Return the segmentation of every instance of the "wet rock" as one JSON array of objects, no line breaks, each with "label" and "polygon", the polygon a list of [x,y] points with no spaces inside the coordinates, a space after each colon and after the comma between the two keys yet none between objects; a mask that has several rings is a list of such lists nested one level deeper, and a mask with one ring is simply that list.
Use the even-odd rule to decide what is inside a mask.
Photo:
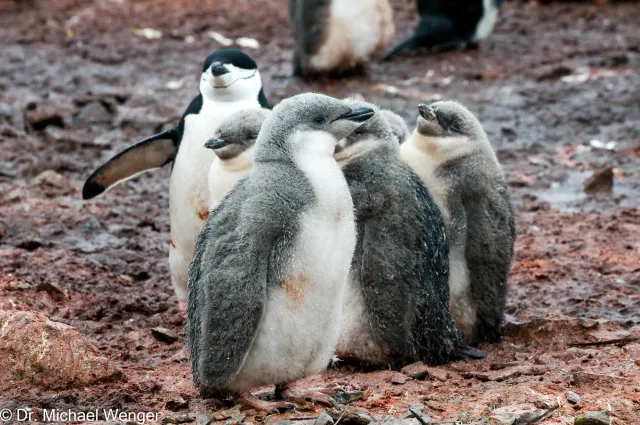
[{"label": "wet rock", "polygon": [[394,373],[390,378],[389,380],[392,384],[397,385],[402,385],[406,383],[407,377],[402,374],[398,373]]},{"label": "wet rock", "polygon": [[54,99],[44,99],[28,103],[25,109],[25,118],[32,128],[36,130],[42,130],[49,125],[54,125],[60,127],[65,127],[69,126],[71,122],[71,118],[75,108],[69,100],[60,98]]},{"label": "wet rock", "polygon": [[52,299],[59,302],[65,300],[67,297],[64,291],[55,283],[49,280],[45,280],[40,283],[36,288],[38,291],[42,291],[46,292],[50,295]]},{"label": "wet rock", "polygon": [[566,392],[565,396],[568,402],[575,405],[580,403],[581,399],[581,397],[577,394],[573,392],[569,391],[567,392]]},{"label": "wet rock", "polygon": [[156,327],[151,329],[152,335],[158,340],[170,344],[174,342],[179,339],[179,336],[174,332],[166,328],[160,327]]},{"label": "wet rock", "polygon": [[435,368],[428,368],[428,376],[433,379],[438,381],[445,382],[447,381],[449,377],[447,371]]},{"label": "wet rock", "polygon": [[609,193],[612,191],[614,178],[613,167],[609,166],[606,166],[595,171],[593,175],[584,181],[584,191],[589,194],[602,193]]},{"label": "wet rock", "polygon": [[420,380],[425,379],[428,374],[429,368],[422,362],[417,362],[406,366],[400,370],[402,371],[400,372],[413,379]]},{"label": "wet rock", "polygon": [[195,421],[196,417],[192,415],[188,414],[180,414],[182,415],[172,416],[164,416],[162,419],[162,424],[178,424],[191,423]]},{"label": "wet rock", "polygon": [[31,182],[31,187],[38,187],[43,194],[48,197],[54,197],[68,195],[74,192],[74,188],[70,183],[66,177],[52,170],[46,170],[37,175]]},{"label": "wet rock", "polygon": [[339,420],[342,425],[367,425],[374,422],[373,420],[364,409],[359,409],[349,408],[346,410],[333,409],[327,412],[335,422]]},{"label": "wet rock", "polygon": [[322,412],[314,421],[314,425],[333,425],[334,421],[332,417],[327,413],[326,412]]},{"label": "wet rock", "polygon": [[94,101],[84,106],[79,113],[73,120],[73,125],[78,128],[87,127],[93,125],[106,125],[110,124],[113,118],[112,114],[102,102]]},{"label": "wet rock", "polygon": [[125,106],[119,108],[120,115],[119,116],[116,125],[119,127],[133,127],[144,136],[156,133],[161,131],[163,127],[170,120],[166,117],[163,117],[146,107],[123,107]]},{"label": "wet rock", "polygon": [[23,311],[11,312],[0,310],[0,372],[0,376],[4,374],[4,379],[20,379],[48,389],[65,389],[71,386],[86,386],[102,382],[124,380],[124,376],[111,361],[101,356],[97,348],[86,340],[79,332],[70,326],[52,321],[39,314]]},{"label": "wet rock", "polygon": [[574,418],[574,425],[610,425],[611,421],[607,412],[586,412]]},{"label": "wet rock", "polygon": [[182,397],[178,396],[165,401],[165,409],[172,411],[177,411],[182,410],[188,408],[189,404],[190,403],[182,398]]}]

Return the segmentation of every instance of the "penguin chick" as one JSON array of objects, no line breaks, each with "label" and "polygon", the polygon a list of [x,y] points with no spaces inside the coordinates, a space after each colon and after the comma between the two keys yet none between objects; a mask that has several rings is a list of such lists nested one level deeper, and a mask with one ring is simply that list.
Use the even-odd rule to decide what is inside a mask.
[{"label": "penguin chick", "polygon": [[[319,94],[302,94],[282,101],[264,122],[254,149],[254,166],[211,213],[198,239],[195,255],[189,271],[189,292],[187,312],[187,327],[194,383],[205,396],[229,391],[240,402],[257,409],[267,410],[289,407],[285,402],[270,403],[258,399],[249,392],[252,388],[269,384],[284,384],[323,370],[328,366],[338,340],[342,300],[356,239],[353,206],[346,181],[333,156],[336,143],[354,131],[374,114],[370,108],[352,108],[343,101]],[[295,401],[297,397],[331,403],[327,395],[319,391],[297,394],[285,385],[279,392],[286,398]]]},{"label": "penguin chick", "polygon": [[239,111],[230,115],[221,122],[212,139],[205,143],[205,147],[213,150],[216,156],[211,165],[208,176],[210,200],[209,209],[214,209],[239,180],[246,175],[253,165],[253,148],[263,122],[270,113],[268,109],[256,108]]},{"label": "penguin chick", "polygon": [[346,100],[353,108],[364,107],[374,109],[375,116],[339,143],[334,156],[339,162],[347,181],[354,204],[358,237],[345,296],[340,340],[337,349],[338,357],[354,359],[378,366],[390,365],[394,369],[419,360],[433,366],[460,358],[463,349],[460,335],[449,314],[448,257],[448,245],[443,217],[420,178],[400,156],[400,147],[384,115],[375,106],[361,101]]},{"label": "penguin chick", "polygon": [[204,60],[199,88],[200,92],[190,103],[179,122],[174,128],[150,137],[127,148],[110,159],[90,175],[83,188],[83,199],[90,199],[119,183],[149,169],[157,168],[173,162],[169,187],[170,221],[171,234],[169,256],[172,284],[181,309],[186,306],[187,270],[192,257],[196,239],[209,213],[209,193],[207,175],[215,155],[204,147],[203,143],[210,138],[225,117],[237,111],[249,108],[267,108],[269,105],[265,96],[258,66],[252,58],[239,50],[224,49],[213,52]]},{"label": "penguin chick", "polygon": [[411,134],[406,123],[402,117],[392,111],[383,109],[381,112],[388,123],[391,129],[392,133],[396,138],[398,143],[401,144],[408,139]]},{"label": "penguin chick", "polygon": [[467,47],[478,41],[487,37],[492,32],[497,20],[498,10],[503,0],[469,0],[461,2],[455,1],[431,0],[417,0],[417,8],[420,20],[418,25],[410,37],[394,46],[383,56],[383,60],[388,60],[395,55],[401,52],[421,47],[431,50],[447,50]]},{"label": "penguin chick", "polygon": [[450,268],[450,311],[466,342],[472,344],[482,341],[493,341],[500,338],[500,327],[504,312],[508,278],[513,256],[513,251],[516,234],[513,210],[508,191],[500,165],[480,122],[469,110],[459,103],[450,101],[439,101],[429,106],[420,105],[416,128],[409,140],[401,146],[401,153],[426,184],[445,217],[450,244],[449,254]]},{"label": "penguin chick", "polygon": [[377,52],[389,45],[394,35],[393,12],[388,0],[362,0],[358,1],[344,0],[289,0],[289,18],[294,40],[294,53],[293,66],[295,75],[306,76],[325,73],[339,73],[351,70],[361,65]]}]

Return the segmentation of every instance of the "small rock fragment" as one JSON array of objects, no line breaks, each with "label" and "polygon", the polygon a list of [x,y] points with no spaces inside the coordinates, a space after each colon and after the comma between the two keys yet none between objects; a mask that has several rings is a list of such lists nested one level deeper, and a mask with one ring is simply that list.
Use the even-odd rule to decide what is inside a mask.
[{"label": "small rock fragment", "polygon": [[179,414],[181,415],[173,416],[166,416],[162,418],[162,424],[181,424],[194,422],[196,420],[195,416],[193,416],[189,414]]},{"label": "small rock fragment", "polygon": [[104,105],[102,102],[95,101],[89,103],[83,107],[77,116],[73,120],[73,125],[78,128],[85,127],[92,125],[109,125],[112,121],[113,117],[109,110]]},{"label": "small rock fragment", "polygon": [[575,405],[580,403],[581,399],[581,397],[577,394],[573,392],[569,391],[567,391],[565,395],[568,402]]},{"label": "small rock fragment", "polygon": [[333,425],[334,421],[332,417],[327,413],[323,411],[315,420],[314,425]]},{"label": "small rock fragment", "polygon": [[152,335],[158,340],[170,344],[174,342],[179,339],[178,335],[172,331],[166,328],[160,327],[156,327],[151,329]]},{"label": "small rock fragment", "polygon": [[64,196],[73,193],[74,188],[66,177],[52,170],[46,170],[36,176],[32,181],[32,186],[38,186],[43,193],[48,197]]},{"label": "small rock fragment", "polygon": [[[188,401],[184,400],[182,397],[178,396],[165,401],[165,408],[168,410],[173,411],[177,411],[188,408],[189,404]],[[242,420],[241,418],[240,423]]]},{"label": "small rock fragment", "polygon": [[435,368],[428,368],[428,375],[429,377],[442,382],[446,382],[448,379],[448,375],[447,371]]},{"label": "small rock fragment", "polygon": [[39,291],[45,291],[50,295],[53,300],[58,301],[62,301],[66,299],[66,295],[62,289],[55,283],[48,280],[44,280],[35,288]]},{"label": "small rock fragment", "polygon": [[595,171],[593,175],[584,181],[584,191],[591,194],[594,193],[609,193],[612,191],[614,179],[613,167],[609,166],[606,166]]},{"label": "small rock fragment", "polygon": [[367,425],[373,422],[373,419],[363,410],[351,408],[346,409],[348,410],[334,409],[327,412],[333,419],[334,421],[338,421],[340,418],[340,425]]},{"label": "small rock fragment", "polygon": [[574,418],[574,425],[611,425],[611,421],[609,416],[607,412],[599,411],[601,412],[586,412]]},{"label": "small rock fragment", "polygon": [[406,366],[401,369],[401,374],[402,373],[409,377],[417,380],[421,380],[425,379],[428,374],[429,368],[422,362],[417,362]]},{"label": "small rock fragment", "polygon": [[405,384],[407,379],[404,375],[400,374],[395,374],[390,378],[390,382],[395,385],[401,385]]}]

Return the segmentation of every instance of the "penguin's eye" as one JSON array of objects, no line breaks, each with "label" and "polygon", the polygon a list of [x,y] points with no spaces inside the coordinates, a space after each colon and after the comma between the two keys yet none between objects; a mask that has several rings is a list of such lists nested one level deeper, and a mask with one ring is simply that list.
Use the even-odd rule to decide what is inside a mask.
[{"label": "penguin's eye", "polygon": [[319,125],[321,125],[325,123],[325,118],[322,116],[317,116],[313,118],[313,122]]},{"label": "penguin's eye", "polygon": [[362,131],[361,130],[357,130],[352,133],[355,135],[361,135],[362,133]]}]

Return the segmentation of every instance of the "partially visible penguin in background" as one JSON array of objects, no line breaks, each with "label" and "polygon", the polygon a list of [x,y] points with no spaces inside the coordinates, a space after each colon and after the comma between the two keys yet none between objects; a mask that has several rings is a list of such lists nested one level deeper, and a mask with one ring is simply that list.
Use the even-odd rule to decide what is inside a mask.
[{"label": "partially visible penguin in background", "polygon": [[472,344],[482,341],[494,341],[500,339],[508,280],[513,254],[516,233],[513,209],[501,167],[480,122],[469,110],[459,103],[451,101],[439,101],[428,106],[420,104],[416,130],[401,147],[402,155],[423,180],[445,217],[450,245],[449,257],[450,267],[450,309],[457,326],[463,333],[466,342]]},{"label": "partially visible penguin in background", "polygon": [[449,313],[449,282],[448,245],[443,217],[420,178],[400,156],[400,146],[383,114],[375,106],[359,100],[346,100],[353,108],[364,107],[375,111],[374,116],[354,132],[339,142],[334,156],[340,165],[348,183],[356,215],[357,241],[344,300],[340,339],[336,353],[339,358],[356,360],[377,366],[399,368],[409,363],[420,361],[433,365],[455,360],[462,356],[462,340]]},{"label": "partially visible penguin in background", "polygon": [[420,16],[420,22],[410,37],[394,46],[384,55],[383,60],[387,60],[401,52],[421,47],[431,50],[443,50],[465,48],[488,36],[493,30],[497,20],[498,10],[503,0],[417,0],[417,10]]},{"label": "partially visible penguin in background", "polygon": [[213,150],[216,156],[210,167],[208,177],[210,201],[209,208],[211,210],[218,206],[224,197],[234,186],[252,168],[254,146],[263,122],[271,112],[270,110],[254,108],[239,111],[229,116],[221,122],[213,137],[205,143],[205,147]]},{"label": "partially visible penguin in background", "polygon": [[289,0],[289,18],[294,40],[294,75],[309,76],[316,74],[348,72],[361,65],[390,44],[394,34],[393,12],[388,0]]}]

